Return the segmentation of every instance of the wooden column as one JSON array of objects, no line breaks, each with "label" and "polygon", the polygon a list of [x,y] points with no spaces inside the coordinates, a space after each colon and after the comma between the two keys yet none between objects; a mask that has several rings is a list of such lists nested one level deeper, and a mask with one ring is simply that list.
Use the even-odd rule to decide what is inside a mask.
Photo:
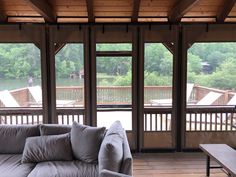
[{"label": "wooden column", "polygon": [[142,146],[143,148],[143,142],[144,124],[144,110],[143,112],[144,106],[144,30],[142,27],[138,27],[138,40],[139,38],[137,45],[138,43],[137,50],[137,61],[138,69],[137,76],[138,74],[137,87],[137,104],[138,102],[137,108],[138,106],[137,115],[137,125],[138,129],[137,134],[138,139],[137,142],[138,146],[138,150],[140,153]]},{"label": "wooden column", "polygon": [[[43,83],[43,105],[46,112],[47,110],[47,123],[55,123],[55,125],[58,121],[56,111],[56,88],[55,79],[56,81],[55,74],[55,61],[54,44],[52,36],[52,31],[50,31],[50,28],[47,24],[45,27],[45,47],[43,55],[44,55],[43,67],[44,71],[43,78],[44,76]],[[46,69],[46,73],[45,71]]]},{"label": "wooden column", "polygon": [[182,26],[179,26],[177,38],[175,41],[179,41],[176,44],[174,58],[174,66],[173,87],[173,114],[172,127],[174,128],[173,133],[174,133],[176,150],[178,152],[182,151],[183,143],[184,132],[185,128],[184,123],[186,108],[186,94],[185,96],[186,90],[186,81],[187,61],[187,52],[185,38],[184,40],[183,35]]},{"label": "wooden column", "polygon": [[90,72],[90,79],[89,77],[90,84],[89,82],[90,87],[89,92],[90,90],[90,125],[95,126],[97,126],[97,91],[96,74],[96,30],[95,26],[90,26],[89,29],[89,60],[90,64],[89,68]]},{"label": "wooden column", "polygon": [[90,82],[91,78],[90,65],[90,38],[89,34],[90,34],[89,30],[90,30],[88,26],[87,26],[83,28],[84,36],[84,77],[84,95],[85,101],[84,99],[85,113],[85,117],[84,124],[89,125],[91,124],[90,120],[91,116],[91,102],[90,87],[91,89]]},{"label": "wooden column", "polygon": [[135,143],[135,150],[138,151],[140,150],[139,133],[139,128],[138,130],[139,125],[138,114],[138,60],[139,56],[138,52],[139,46],[139,32],[138,27],[135,26],[131,29],[133,30],[132,43],[132,129],[134,137]]},{"label": "wooden column", "polygon": [[41,70],[42,88],[42,98],[43,104],[42,102],[43,110],[43,123],[49,123],[48,110],[48,96],[47,98],[48,92],[47,94],[48,86],[48,81],[47,66],[47,53],[46,36],[46,29],[44,26],[44,29],[41,34],[42,41],[41,42],[41,51],[40,49],[41,55]]}]

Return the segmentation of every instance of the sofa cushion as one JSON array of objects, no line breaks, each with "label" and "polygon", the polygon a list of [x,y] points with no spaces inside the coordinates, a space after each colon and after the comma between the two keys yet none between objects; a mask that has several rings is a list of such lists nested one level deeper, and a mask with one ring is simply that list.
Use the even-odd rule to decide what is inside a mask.
[{"label": "sofa cushion", "polygon": [[69,136],[69,134],[65,134],[61,135],[53,135],[47,136],[31,137],[27,138],[24,150],[22,159],[22,163],[39,162],[46,161],[67,160],[71,160],[73,159],[72,154]]},{"label": "sofa cushion", "polygon": [[101,145],[101,146],[98,157],[99,163],[99,172],[100,172],[104,169],[110,170],[112,171],[119,172],[120,170],[123,157],[123,148],[124,130],[120,122],[119,121],[115,121],[108,130]]},{"label": "sofa cushion", "polygon": [[92,164],[84,163],[80,161],[52,161],[48,162],[44,162],[38,163],[31,173],[30,173],[28,177],[98,177],[98,168],[96,164]]},{"label": "sofa cushion", "polygon": [[71,131],[71,127],[70,125],[66,125],[50,124],[44,124],[40,125],[40,134],[41,136],[48,135],[56,135],[68,133]]},{"label": "sofa cushion", "polygon": [[93,163],[92,162],[96,163],[98,158],[98,154],[100,147],[102,141],[104,136],[105,131],[105,127],[99,127],[101,128],[96,127],[92,127],[84,125],[82,125],[76,122],[74,122],[72,126],[71,133],[71,140],[72,150],[74,155],[76,159],[89,163]]},{"label": "sofa cushion", "polygon": [[30,172],[32,171],[35,166],[35,164],[29,163],[25,164],[21,164],[21,159],[22,155],[6,154],[1,154],[0,157],[0,176],[3,177],[27,177]]},{"label": "sofa cushion", "polygon": [[0,145],[1,143],[0,149],[0,153],[3,154],[19,154],[23,152],[24,147],[26,138],[29,137],[35,136],[39,136],[40,134],[39,130],[38,125],[0,125]]}]

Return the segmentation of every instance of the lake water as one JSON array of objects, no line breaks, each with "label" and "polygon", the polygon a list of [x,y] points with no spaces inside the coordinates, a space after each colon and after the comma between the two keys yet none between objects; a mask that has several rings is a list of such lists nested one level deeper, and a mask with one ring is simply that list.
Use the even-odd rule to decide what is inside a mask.
[{"label": "lake water", "polygon": [[[5,90],[12,90],[21,88],[28,87],[28,79],[0,79],[0,91]],[[83,85],[83,79],[75,79],[63,78],[59,78],[61,79],[57,79],[56,85],[59,86],[79,86]],[[33,85],[41,85],[41,80],[39,79],[33,79]]]}]

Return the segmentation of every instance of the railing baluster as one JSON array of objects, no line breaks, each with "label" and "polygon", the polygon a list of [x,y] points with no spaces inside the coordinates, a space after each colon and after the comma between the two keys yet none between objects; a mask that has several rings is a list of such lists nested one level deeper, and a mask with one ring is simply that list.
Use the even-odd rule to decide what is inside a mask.
[{"label": "railing baluster", "polygon": [[150,131],[152,131],[152,124],[153,114],[151,114],[150,119]]},{"label": "railing baluster", "polygon": [[155,131],[157,131],[157,114],[155,114]]},{"label": "railing baluster", "polygon": [[161,115],[160,118],[160,131],[163,131],[163,125],[162,127],[163,121],[163,114],[159,114]]},{"label": "railing baluster", "polygon": [[223,117],[221,112],[220,114],[220,128],[221,132],[223,128],[222,126],[222,122],[223,123],[222,119]]}]

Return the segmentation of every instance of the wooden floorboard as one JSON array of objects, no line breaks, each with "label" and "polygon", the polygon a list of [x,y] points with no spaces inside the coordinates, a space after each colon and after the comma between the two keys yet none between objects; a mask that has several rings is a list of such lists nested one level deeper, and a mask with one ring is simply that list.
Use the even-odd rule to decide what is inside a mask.
[{"label": "wooden floorboard", "polygon": [[[206,172],[205,168],[206,166],[206,158],[204,154],[202,153],[141,153],[139,154],[133,154],[134,162],[134,177],[205,177]],[[210,177],[225,177],[228,176],[219,169],[211,169]],[[212,164],[216,165],[216,163],[212,161],[211,165]]]}]

